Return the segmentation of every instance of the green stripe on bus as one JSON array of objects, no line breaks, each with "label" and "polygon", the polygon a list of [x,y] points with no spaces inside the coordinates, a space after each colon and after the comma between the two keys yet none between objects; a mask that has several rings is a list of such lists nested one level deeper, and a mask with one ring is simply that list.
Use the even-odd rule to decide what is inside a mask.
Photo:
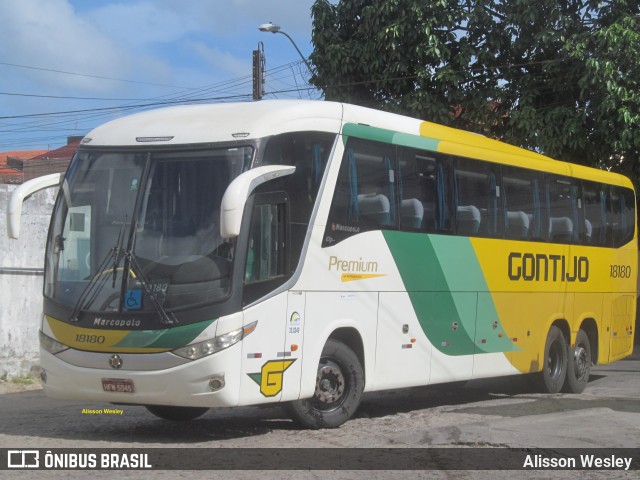
[{"label": "green stripe on bus", "polygon": [[357,124],[352,124],[348,123],[343,126],[343,142],[349,137],[353,137],[385,143],[433,151],[437,151],[439,140],[423,137],[419,135],[413,135],[380,128]]},{"label": "green stripe on bus", "polygon": [[[518,349],[507,335],[502,326],[481,267],[474,249],[469,238],[465,237],[453,237],[441,235],[430,235],[429,238],[448,285],[452,292],[473,292],[473,298],[467,300],[476,307],[474,312],[466,316],[461,316],[463,323],[466,319],[466,331],[474,331],[475,337],[476,353],[504,352]],[[458,305],[461,298],[458,294],[454,294],[454,299],[458,299]],[[459,311],[469,305],[459,305]]]},{"label": "green stripe on bus", "polygon": [[343,126],[343,130],[342,132],[344,137],[354,137],[391,144],[395,133],[394,131],[364,125],[347,123]]},{"label": "green stripe on bus", "polygon": [[503,352],[515,349],[509,338],[505,335],[487,288],[486,282],[469,238],[388,231],[383,231],[384,237],[390,249],[421,327],[435,348],[448,355],[468,355],[476,353]]},{"label": "green stripe on bus", "polygon": [[165,348],[170,349],[182,347],[188,344],[214,322],[213,320],[161,330],[133,331],[113,347],[132,348]]},{"label": "green stripe on bus", "polygon": [[413,135],[398,132],[393,135],[393,143],[397,145],[415,148],[424,150],[437,151],[437,148],[440,141],[435,139],[414,135]]}]

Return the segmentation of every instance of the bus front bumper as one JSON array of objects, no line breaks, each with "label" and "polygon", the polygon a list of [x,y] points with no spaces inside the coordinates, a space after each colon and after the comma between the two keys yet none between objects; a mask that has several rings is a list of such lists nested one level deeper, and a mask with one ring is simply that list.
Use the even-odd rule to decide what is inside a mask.
[{"label": "bus front bumper", "polygon": [[[127,370],[126,360],[119,369],[112,368],[105,362],[105,368],[91,368],[70,364],[41,348],[40,350],[43,385],[46,395],[57,399],[128,404],[206,407],[229,407],[239,405],[241,344],[237,344],[213,355],[166,369],[141,371]],[[219,389],[221,379],[224,386]]]}]

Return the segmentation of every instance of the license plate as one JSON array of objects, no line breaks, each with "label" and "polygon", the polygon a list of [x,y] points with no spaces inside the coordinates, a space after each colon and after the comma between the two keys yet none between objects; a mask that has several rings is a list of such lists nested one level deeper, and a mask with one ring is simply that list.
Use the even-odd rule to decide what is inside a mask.
[{"label": "license plate", "polygon": [[120,379],[102,379],[102,387],[105,392],[130,393],[134,393],[134,384],[132,380]]}]

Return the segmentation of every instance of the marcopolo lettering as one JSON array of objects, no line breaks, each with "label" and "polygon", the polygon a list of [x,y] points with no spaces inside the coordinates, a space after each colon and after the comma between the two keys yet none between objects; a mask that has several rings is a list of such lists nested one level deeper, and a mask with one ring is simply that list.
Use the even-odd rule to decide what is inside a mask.
[{"label": "marcopolo lettering", "polygon": [[93,323],[94,326],[109,327],[137,327],[141,325],[141,321],[136,319],[107,319],[100,317],[95,317]]},{"label": "marcopolo lettering", "polygon": [[572,256],[539,254],[515,252],[511,252],[508,257],[508,275],[510,280],[515,281],[558,282],[584,282],[588,281],[589,273],[589,261],[588,257],[582,256]]}]

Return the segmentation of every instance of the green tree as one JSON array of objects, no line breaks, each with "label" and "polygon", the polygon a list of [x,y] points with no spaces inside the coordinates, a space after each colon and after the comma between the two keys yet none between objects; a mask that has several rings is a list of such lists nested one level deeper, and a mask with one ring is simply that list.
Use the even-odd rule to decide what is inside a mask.
[{"label": "green tree", "polygon": [[461,100],[460,83],[464,81],[464,74],[471,60],[471,51],[464,42],[459,42],[455,31],[463,20],[464,10],[457,0],[420,1],[410,0],[356,0],[342,1],[334,5],[325,0],[319,0],[312,6],[314,52],[310,55],[318,73],[311,81],[324,90],[327,99],[343,101],[395,111],[416,114],[443,122],[448,120],[452,106]]},{"label": "green tree", "polygon": [[532,148],[559,159],[621,171],[639,180],[640,173],[640,3],[634,0],[342,0],[335,4],[319,0],[312,7],[314,52],[311,57],[316,69],[312,82],[324,91],[326,99],[344,101],[402,113],[474,131],[528,148]]}]

